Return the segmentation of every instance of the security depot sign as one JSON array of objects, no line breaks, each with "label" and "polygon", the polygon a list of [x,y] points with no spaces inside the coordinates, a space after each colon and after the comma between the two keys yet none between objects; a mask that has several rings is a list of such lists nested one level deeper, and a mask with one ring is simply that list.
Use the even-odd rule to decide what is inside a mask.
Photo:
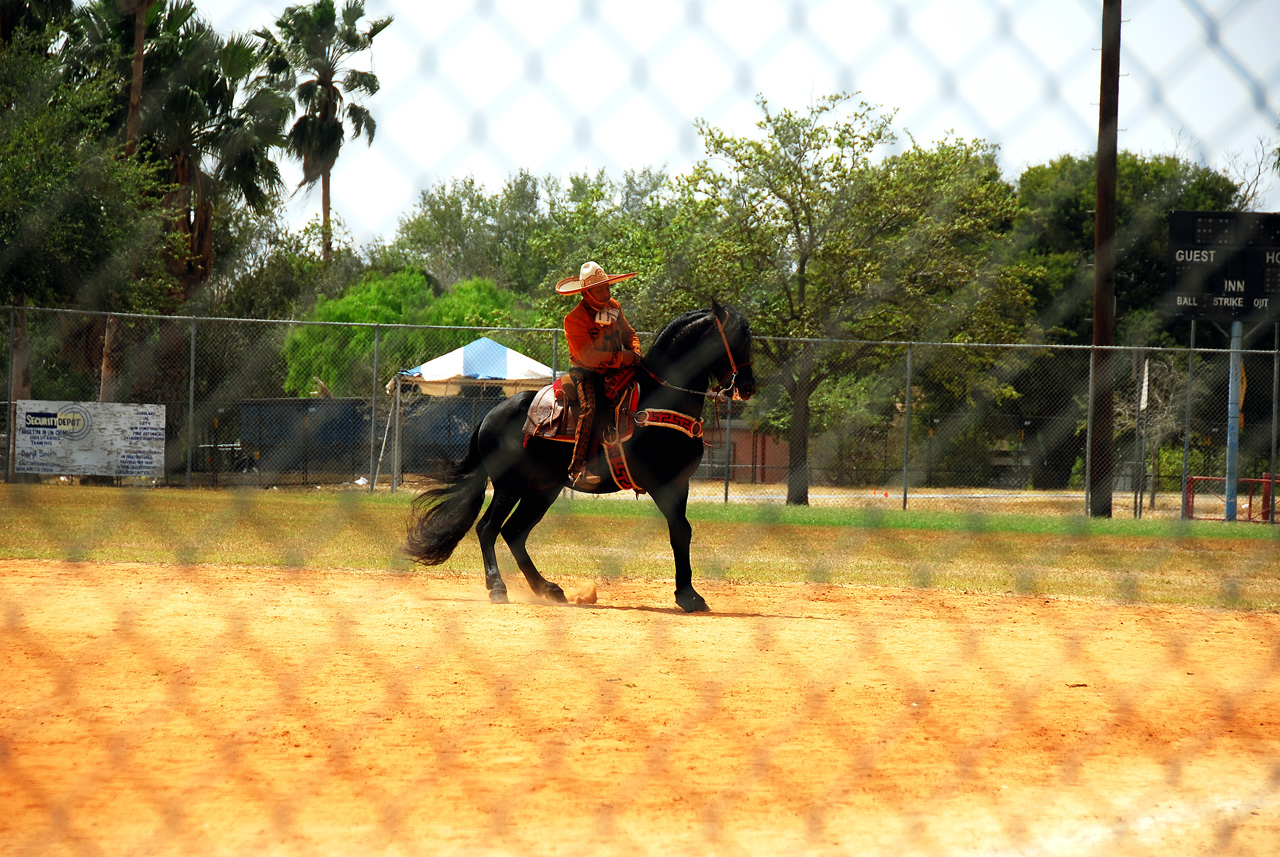
[{"label": "security depot sign", "polygon": [[1280,318],[1280,214],[1268,213],[1175,211],[1170,214],[1168,271],[1169,290],[1166,307],[1172,315],[1226,322],[1237,321],[1263,322]]},{"label": "security depot sign", "polygon": [[165,405],[27,400],[17,400],[14,445],[15,471],[20,473],[152,477],[164,476],[165,430]]}]

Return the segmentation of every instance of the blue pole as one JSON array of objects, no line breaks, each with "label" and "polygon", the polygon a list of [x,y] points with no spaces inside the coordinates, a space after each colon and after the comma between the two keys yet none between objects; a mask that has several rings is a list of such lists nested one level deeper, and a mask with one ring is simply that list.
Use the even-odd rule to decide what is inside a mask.
[{"label": "blue pole", "polygon": [[1225,488],[1225,521],[1233,521],[1237,520],[1237,494],[1241,373],[1242,361],[1241,348],[1243,321],[1232,321],[1227,424],[1227,442]]}]

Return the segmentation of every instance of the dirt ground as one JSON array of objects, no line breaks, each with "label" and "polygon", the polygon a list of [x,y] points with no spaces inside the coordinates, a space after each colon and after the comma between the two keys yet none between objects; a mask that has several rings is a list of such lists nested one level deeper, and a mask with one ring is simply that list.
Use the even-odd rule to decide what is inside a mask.
[{"label": "dirt ground", "polygon": [[673,609],[670,584],[600,579],[596,605],[554,606],[532,601],[520,580],[508,578],[516,604],[491,606],[478,576],[438,574],[0,561],[0,676],[0,855],[944,854],[948,855],[1275,854],[1280,848],[1280,615],[931,590],[699,582],[714,612],[690,617]]}]

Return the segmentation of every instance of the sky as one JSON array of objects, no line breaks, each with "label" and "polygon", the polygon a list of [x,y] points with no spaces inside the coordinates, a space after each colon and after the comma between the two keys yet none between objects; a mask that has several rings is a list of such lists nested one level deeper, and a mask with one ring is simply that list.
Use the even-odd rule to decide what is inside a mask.
[{"label": "sky", "polygon": [[[538,176],[604,171],[614,178],[646,166],[681,173],[703,156],[696,119],[737,135],[754,134],[760,95],[774,108],[803,109],[825,95],[845,91],[895,116],[900,141],[926,145],[948,135],[997,143],[1003,175],[1014,182],[1025,167],[1067,154],[1088,155],[1097,149],[1102,0],[585,0],[366,0],[366,17],[396,19],[351,66],[377,74],[382,89],[363,102],[378,123],[374,143],[347,140],[333,176],[333,208],[359,246],[392,238],[402,218],[411,215],[423,189],[470,175],[492,192],[522,168]],[[1144,154],[1177,154],[1232,174],[1250,172],[1280,140],[1280,2],[1269,0],[1128,0],[1123,5],[1119,147]],[[289,4],[286,0],[196,0],[202,15],[224,36],[270,25]],[[291,225],[298,227],[319,213],[319,189],[297,192],[289,205]],[[1270,169],[1258,209],[1280,212],[1280,176]],[[296,163],[283,167],[291,187],[301,179]]]}]

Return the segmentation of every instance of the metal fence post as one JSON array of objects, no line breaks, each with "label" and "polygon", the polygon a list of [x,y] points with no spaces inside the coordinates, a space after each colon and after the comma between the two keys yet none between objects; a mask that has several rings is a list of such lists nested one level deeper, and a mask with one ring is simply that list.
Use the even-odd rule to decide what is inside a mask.
[{"label": "metal fence post", "polygon": [[1139,370],[1135,406],[1135,426],[1134,455],[1136,470],[1133,476],[1134,502],[1134,519],[1143,518],[1143,507],[1145,500],[1146,479],[1145,444],[1148,368],[1148,360],[1144,349],[1137,349]]},{"label": "metal fence post", "polygon": [[911,391],[913,378],[912,355],[912,346],[908,343],[907,350],[906,373],[906,382],[904,418],[903,485],[903,495],[902,508],[906,511],[908,503],[909,479],[911,408]]},{"label": "metal fence post", "polygon": [[1184,428],[1184,449],[1181,485],[1182,490],[1181,509],[1181,519],[1185,520],[1188,516],[1187,499],[1187,493],[1189,473],[1189,458],[1192,405],[1192,384],[1195,353],[1196,319],[1191,319],[1190,342],[1188,358],[1186,400],[1186,414]]},{"label": "metal fence post", "polygon": [[369,493],[373,493],[376,486],[375,452],[376,446],[376,405],[380,379],[379,372],[380,324],[375,324],[374,329],[375,334],[373,358],[373,378],[370,405],[370,422],[369,441],[370,445],[369,458]]},{"label": "metal fence post", "polygon": [[393,458],[391,470],[390,492],[395,494],[398,486],[401,470],[401,427],[400,423],[401,413],[401,385],[399,376],[395,377],[396,386],[394,400],[394,411]]},{"label": "metal fence post", "polygon": [[1226,434],[1227,454],[1224,491],[1225,495],[1225,510],[1224,517],[1227,522],[1237,521],[1238,502],[1239,423],[1243,357],[1242,353],[1243,321],[1236,320],[1231,322],[1231,344],[1228,383],[1228,403]]},{"label": "metal fence post", "polygon": [[725,457],[726,455],[724,482],[724,504],[729,503],[729,496],[731,472],[733,461],[732,426],[732,398],[730,398],[727,405],[725,437]]},{"label": "metal fence post", "polygon": [[1275,323],[1273,337],[1273,396],[1271,448],[1268,494],[1270,499],[1268,511],[1268,521],[1270,525],[1275,525],[1275,497],[1277,454],[1277,433],[1280,420],[1280,323]]},{"label": "metal fence post", "polygon": [[11,482],[14,471],[14,457],[16,432],[14,426],[16,415],[16,404],[14,400],[15,353],[16,349],[15,334],[17,309],[10,308],[9,313],[6,412],[7,416],[6,431],[6,462],[4,478],[6,483]]},{"label": "metal fence post", "polygon": [[1089,391],[1088,404],[1086,415],[1086,438],[1084,472],[1085,500],[1084,514],[1088,518],[1092,513],[1091,502],[1093,434],[1094,429],[1095,369],[1097,362],[1096,356],[1097,346],[1090,346],[1090,353],[1088,387]]},{"label": "metal fence post", "polygon": [[193,317],[190,322],[188,398],[187,427],[186,485],[189,490],[192,486],[192,461],[194,442],[194,408],[195,386],[196,342],[196,321]]}]

